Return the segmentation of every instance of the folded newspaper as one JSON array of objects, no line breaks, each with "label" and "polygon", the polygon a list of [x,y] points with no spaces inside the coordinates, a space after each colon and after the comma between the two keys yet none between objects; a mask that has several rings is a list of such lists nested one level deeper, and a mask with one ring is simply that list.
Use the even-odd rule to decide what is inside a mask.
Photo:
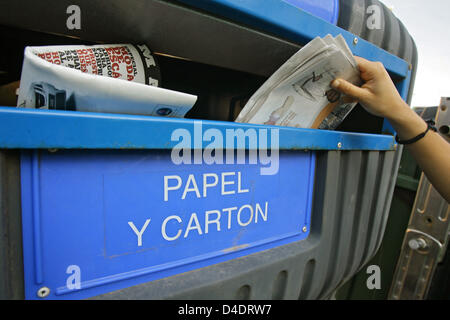
[{"label": "folded newspaper", "polygon": [[323,38],[317,37],[302,48],[280,67],[251,97],[235,121],[238,122],[285,126],[303,128],[314,128],[332,130],[338,126],[355,106],[355,102],[347,103],[341,94],[330,87],[330,83],[338,76],[360,86],[361,82],[356,62],[342,35],[333,38],[330,34]]},{"label": "folded newspaper", "polygon": [[147,46],[143,45],[116,44],[112,45],[26,47],[19,90],[18,107],[77,111],[134,114],[173,117],[183,117],[193,106],[197,98],[196,96],[175,91],[159,88],[159,72],[155,60]]}]

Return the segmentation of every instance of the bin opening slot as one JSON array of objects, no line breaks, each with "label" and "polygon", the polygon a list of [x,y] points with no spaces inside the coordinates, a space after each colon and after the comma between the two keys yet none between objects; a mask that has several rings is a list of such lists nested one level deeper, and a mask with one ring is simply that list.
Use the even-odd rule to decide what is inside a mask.
[{"label": "bin opening slot", "polygon": [[[162,54],[156,54],[161,72],[161,87],[172,90],[180,91],[198,96],[197,101],[191,110],[186,114],[186,118],[225,121],[234,121],[250,97],[265,81],[266,77],[249,73],[182,59]],[[28,46],[96,44],[91,42],[69,37],[10,27],[0,25],[0,36],[5,47],[0,54],[0,86],[19,80],[22,67],[24,48]],[[383,119],[371,115],[358,105],[336,130],[350,132],[375,133],[382,133]],[[0,98],[0,102],[6,100]]]}]

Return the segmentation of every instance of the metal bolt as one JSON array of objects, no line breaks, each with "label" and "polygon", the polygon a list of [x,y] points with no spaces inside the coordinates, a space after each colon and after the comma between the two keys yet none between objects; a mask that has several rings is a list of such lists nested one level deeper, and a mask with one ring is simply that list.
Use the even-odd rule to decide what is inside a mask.
[{"label": "metal bolt", "polygon": [[444,135],[450,136],[450,126],[448,125],[443,125],[439,128],[439,132]]},{"label": "metal bolt", "polygon": [[337,146],[339,149],[342,148],[342,143],[340,142],[338,142]]},{"label": "metal bolt", "polygon": [[416,239],[411,239],[408,243],[409,247],[413,250],[424,249],[427,247],[427,242],[422,238],[418,238]]},{"label": "metal bolt", "polygon": [[357,45],[358,41],[358,39],[356,36],[353,40],[353,44],[356,45]]},{"label": "metal bolt", "polygon": [[38,297],[43,298],[47,297],[50,293],[50,289],[47,287],[43,287],[38,290],[37,295]]},{"label": "metal bolt", "polygon": [[307,228],[305,225],[302,229],[302,231],[306,233],[307,232]]}]

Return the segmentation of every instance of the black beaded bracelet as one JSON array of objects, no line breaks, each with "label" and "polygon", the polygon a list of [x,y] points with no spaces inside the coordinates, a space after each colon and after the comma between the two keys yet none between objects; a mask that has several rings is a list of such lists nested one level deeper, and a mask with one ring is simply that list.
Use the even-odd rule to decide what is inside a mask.
[{"label": "black beaded bracelet", "polygon": [[395,141],[400,144],[405,145],[414,143],[423,138],[430,129],[436,132],[437,132],[437,130],[435,126],[435,122],[432,120],[428,120],[424,122],[428,123],[427,124],[427,129],[422,133],[411,139],[407,140],[400,140],[398,137],[398,135],[395,136]]}]

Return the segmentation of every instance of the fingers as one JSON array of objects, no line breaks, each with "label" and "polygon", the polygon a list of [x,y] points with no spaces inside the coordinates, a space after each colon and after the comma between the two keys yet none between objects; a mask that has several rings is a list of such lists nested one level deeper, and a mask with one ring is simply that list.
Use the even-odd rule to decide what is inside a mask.
[{"label": "fingers", "polygon": [[354,58],[357,63],[358,67],[362,73],[363,72],[366,71],[369,66],[370,68],[370,63],[372,63],[372,62],[368,60],[358,56],[354,56]]},{"label": "fingers", "polygon": [[361,73],[361,78],[366,81],[373,79],[382,75],[387,74],[387,72],[385,69],[384,65],[380,62],[375,62],[361,58],[363,57],[354,56],[356,62]]},{"label": "fingers", "polygon": [[345,80],[338,78],[339,79],[335,79],[331,84],[331,87],[341,92],[346,95],[356,99],[359,100],[363,100],[367,97],[367,92],[363,89]]}]

